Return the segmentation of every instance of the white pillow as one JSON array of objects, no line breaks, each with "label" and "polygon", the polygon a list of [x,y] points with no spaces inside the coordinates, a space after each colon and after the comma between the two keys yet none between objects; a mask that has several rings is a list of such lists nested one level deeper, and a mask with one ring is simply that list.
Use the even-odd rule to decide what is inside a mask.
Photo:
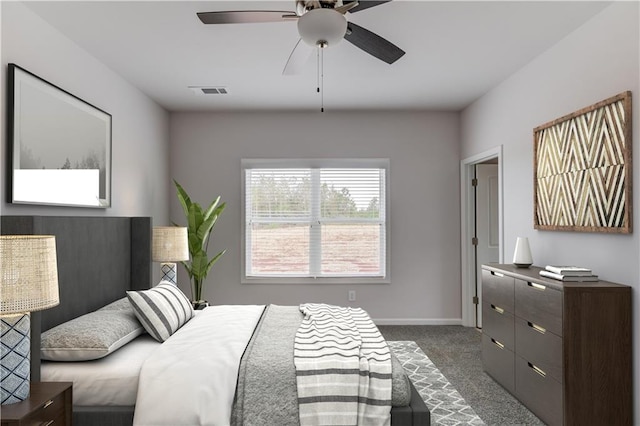
[{"label": "white pillow", "polygon": [[163,281],[152,289],[139,291],[128,291],[127,295],[134,309],[135,314],[140,322],[148,333],[153,337],[160,342],[164,342],[174,333],[194,316],[194,311],[191,302],[178,287],[166,281]]},{"label": "white pillow", "polygon": [[61,361],[87,361],[101,358],[115,351],[140,335],[144,333],[144,329],[134,314],[133,308],[99,310],[68,321],[42,333],[41,342],[41,356],[42,360]]}]

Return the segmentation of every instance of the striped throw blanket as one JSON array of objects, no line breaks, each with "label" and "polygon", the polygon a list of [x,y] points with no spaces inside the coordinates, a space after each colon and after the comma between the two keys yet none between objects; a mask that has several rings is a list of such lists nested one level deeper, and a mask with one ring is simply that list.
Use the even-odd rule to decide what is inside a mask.
[{"label": "striped throw blanket", "polygon": [[383,337],[366,312],[359,308],[339,307],[322,304],[302,304],[300,309],[304,317],[295,337],[294,352],[299,409],[300,425],[390,425],[391,395],[392,387],[391,382],[392,372],[390,351]]}]

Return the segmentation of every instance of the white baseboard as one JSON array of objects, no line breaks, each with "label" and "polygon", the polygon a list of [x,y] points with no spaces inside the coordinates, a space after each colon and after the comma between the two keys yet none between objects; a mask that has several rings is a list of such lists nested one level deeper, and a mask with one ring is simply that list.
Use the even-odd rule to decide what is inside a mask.
[{"label": "white baseboard", "polygon": [[373,319],[373,322],[377,325],[462,325],[462,318],[441,319],[437,318],[433,319],[407,318],[395,318],[393,319]]}]

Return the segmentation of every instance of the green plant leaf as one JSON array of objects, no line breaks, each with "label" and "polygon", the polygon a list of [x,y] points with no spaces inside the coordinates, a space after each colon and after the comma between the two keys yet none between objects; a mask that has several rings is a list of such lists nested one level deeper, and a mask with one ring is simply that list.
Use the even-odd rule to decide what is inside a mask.
[{"label": "green plant leaf", "polygon": [[199,230],[202,225],[203,220],[202,211],[200,205],[196,203],[192,203],[190,206],[187,219],[188,226],[188,230],[189,250],[192,255],[197,252],[203,250],[203,244],[202,237],[199,232]]},{"label": "green plant leaf", "polygon": [[226,249],[225,249],[212,258],[207,265],[206,270],[205,277],[211,269],[212,267],[218,260],[226,251]]},{"label": "green plant leaf", "polygon": [[212,214],[208,217],[205,216],[203,221],[200,225],[197,230],[197,237],[201,240],[202,246],[201,248],[206,251],[210,234],[214,226],[218,219],[219,215],[224,209],[226,205],[225,202],[213,210]]},{"label": "green plant leaf", "polygon": [[181,261],[180,263],[184,266],[185,270],[186,270],[190,280],[193,278],[193,275],[190,261]]},{"label": "green plant leaf", "polygon": [[218,196],[209,206],[205,212],[204,215],[205,219],[206,218],[210,217],[214,210],[218,204],[220,200],[220,196]]},{"label": "green plant leaf", "polygon": [[185,217],[189,217],[189,207],[192,203],[191,199],[190,198],[182,186],[174,179],[173,181],[177,189],[177,195],[183,209]]},{"label": "green plant leaf", "polygon": [[195,278],[199,278],[202,279],[206,277],[208,261],[207,253],[203,251],[199,251],[193,255],[193,257],[191,261],[191,265],[193,273]]}]

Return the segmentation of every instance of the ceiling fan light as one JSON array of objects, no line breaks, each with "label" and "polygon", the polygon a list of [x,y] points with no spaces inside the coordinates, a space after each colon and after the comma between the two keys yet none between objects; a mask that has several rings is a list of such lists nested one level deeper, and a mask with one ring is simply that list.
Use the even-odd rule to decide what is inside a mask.
[{"label": "ceiling fan light", "polygon": [[311,10],[307,12],[298,19],[298,30],[301,37],[304,42],[314,47],[322,43],[331,46],[341,41],[344,37],[347,27],[347,22],[345,17],[337,11],[330,9],[324,9],[320,8]]}]

